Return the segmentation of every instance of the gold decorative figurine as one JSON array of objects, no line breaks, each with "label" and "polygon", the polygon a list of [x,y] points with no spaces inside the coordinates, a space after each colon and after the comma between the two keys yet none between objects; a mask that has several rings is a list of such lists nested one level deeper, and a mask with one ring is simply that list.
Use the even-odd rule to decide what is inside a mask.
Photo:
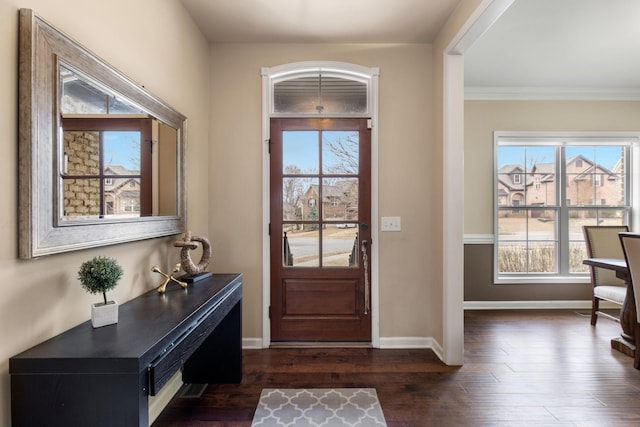
[{"label": "gold decorative figurine", "polygon": [[165,277],[165,279],[161,285],[156,289],[160,293],[164,293],[169,282],[173,281],[180,285],[183,289],[187,287],[187,283],[186,283],[175,278],[173,275],[180,270],[181,264],[179,263],[174,266],[172,272],[168,274],[161,271],[157,266],[153,266],[151,270],[153,272],[158,273]]}]

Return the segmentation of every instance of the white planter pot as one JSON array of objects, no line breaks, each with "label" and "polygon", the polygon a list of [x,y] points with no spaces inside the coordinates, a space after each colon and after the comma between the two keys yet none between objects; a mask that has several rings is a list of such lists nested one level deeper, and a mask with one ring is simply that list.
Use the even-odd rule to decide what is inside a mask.
[{"label": "white planter pot", "polygon": [[91,309],[91,314],[92,326],[96,328],[117,323],[118,321],[118,305],[116,301],[109,301],[106,303],[98,303],[92,304]]}]

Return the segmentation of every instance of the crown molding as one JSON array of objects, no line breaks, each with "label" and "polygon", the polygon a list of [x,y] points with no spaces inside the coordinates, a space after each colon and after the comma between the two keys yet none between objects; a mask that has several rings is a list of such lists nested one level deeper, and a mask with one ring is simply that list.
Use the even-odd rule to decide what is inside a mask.
[{"label": "crown molding", "polygon": [[541,87],[509,87],[487,86],[465,86],[465,100],[562,100],[585,101],[640,101],[640,89],[636,88],[604,89],[595,88]]}]

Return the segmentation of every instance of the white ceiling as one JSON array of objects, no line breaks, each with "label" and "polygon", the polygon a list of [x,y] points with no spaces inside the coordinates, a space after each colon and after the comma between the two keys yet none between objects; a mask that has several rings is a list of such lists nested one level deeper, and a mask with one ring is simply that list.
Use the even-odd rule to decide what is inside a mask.
[{"label": "white ceiling", "polygon": [[[468,97],[517,97],[523,94],[536,94],[543,98],[590,98],[640,99],[640,0],[515,0],[513,4],[495,24],[465,53],[465,83]],[[431,43],[459,0],[180,0],[211,43]]]},{"label": "white ceiling", "polygon": [[210,42],[226,43],[230,42],[247,43],[430,43],[460,0],[182,0],[183,4]]},{"label": "white ceiling", "polygon": [[465,53],[465,84],[468,94],[495,93],[496,97],[523,94],[532,97],[574,99],[636,99],[640,93],[640,0],[516,0],[513,4],[491,28]]}]

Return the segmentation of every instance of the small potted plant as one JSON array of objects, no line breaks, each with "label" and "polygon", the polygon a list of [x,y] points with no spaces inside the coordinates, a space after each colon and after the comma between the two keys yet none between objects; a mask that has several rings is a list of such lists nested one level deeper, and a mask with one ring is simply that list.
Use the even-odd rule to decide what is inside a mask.
[{"label": "small potted plant", "polygon": [[114,324],[118,322],[118,305],[116,301],[107,301],[106,292],[113,289],[123,274],[123,270],[116,260],[111,258],[98,256],[82,264],[78,272],[78,277],[83,288],[88,292],[92,294],[97,294],[102,293],[105,302],[92,304],[91,314],[92,324],[94,328]]}]

